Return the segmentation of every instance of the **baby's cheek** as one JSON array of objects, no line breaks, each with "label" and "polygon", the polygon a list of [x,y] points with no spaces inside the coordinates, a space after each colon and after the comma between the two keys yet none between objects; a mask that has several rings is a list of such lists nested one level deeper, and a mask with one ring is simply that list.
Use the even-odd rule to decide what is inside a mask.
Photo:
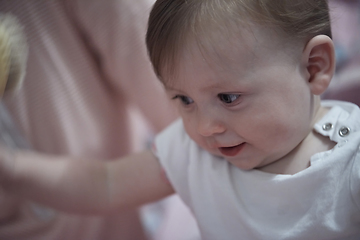
[{"label": "baby's cheek", "polygon": [[196,143],[200,145],[201,143],[201,138],[197,132],[197,130],[195,124],[193,124],[191,120],[187,119],[183,119],[184,127],[186,132],[192,140],[196,142]]},{"label": "baby's cheek", "polygon": [[304,137],[303,135],[303,131],[300,126],[291,126],[288,124],[285,124],[277,126],[277,128],[274,128],[274,131],[272,135],[271,147],[273,147],[281,151],[287,152],[290,151],[298,145]]},{"label": "baby's cheek", "polygon": [[289,141],[291,141],[294,136],[295,133],[296,135],[296,131],[294,131],[294,128],[285,123],[280,122],[276,121],[268,121],[264,124],[258,124],[256,128],[256,136],[260,142],[261,141],[262,141],[267,144],[272,146],[275,145]]}]

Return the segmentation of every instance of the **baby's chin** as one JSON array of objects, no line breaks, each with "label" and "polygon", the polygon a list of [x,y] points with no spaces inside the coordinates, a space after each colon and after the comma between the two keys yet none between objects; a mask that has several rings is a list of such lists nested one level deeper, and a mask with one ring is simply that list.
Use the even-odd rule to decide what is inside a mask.
[{"label": "baby's chin", "polygon": [[257,168],[257,166],[255,166],[251,163],[246,163],[238,161],[237,161],[233,158],[231,159],[224,156],[220,153],[215,151],[211,151],[207,150],[209,152],[214,156],[219,158],[221,160],[226,161],[232,165],[242,170],[247,171],[252,170]]},{"label": "baby's chin", "polygon": [[235,161],[232,159],[233,160],[227,159],[225,157],[225,160],[239,169],[243,170],[244,171],[248,171],[253,170],[258,168],[259,167],[252,165],[254,164],[247,164],[243,162]]}]

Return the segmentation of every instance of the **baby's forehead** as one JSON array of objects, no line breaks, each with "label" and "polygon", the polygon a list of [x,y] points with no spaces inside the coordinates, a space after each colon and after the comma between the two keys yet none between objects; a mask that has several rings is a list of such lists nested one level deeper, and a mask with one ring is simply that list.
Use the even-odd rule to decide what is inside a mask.
[{"label": "baby's forehead", "polygon": [[256,51],[257,47],[257,43],[253,41],[249,41],[249,39],[239,35],[236,38],[234,34],[228,35],[223,34],[219,34],[216,36],[198,38],[198,39],[189,42],[185,45],[179,56],[177,66],[181,67],[185,64],[193,62],[196,60],[197,63],[203,63],[209,65],[213,68],[219,70],[231,68],[234,62],[244,62],[245,58],[249,62],[254,60],[257,58]]},{"label": "baby's forehead", "polygon": [[165,86],[171,86],[176,81],[180,80],[184,77],[193,77],[190,73],[208,72],[221,79],[233,74],[240,76],[244,74],[248,74],[256,67],[268,64],[270,60],[276,62],[279,59],[289,58],[292,62],[295,55],[290,52],[298,48],[300,53],[301,48],[289,47],[284,47],[283,41],[280,36],[276,35],[276,31],[259,28],[251,28],[247,27],[239,30],[230,32],[220,31],[204,32],[203,35],[198,34],[190,37],[187,40],[178,50],[178,54],[174,59],[176,60],[172,64],[172,72],[165,70],[163,72],[162,80]]},{"label": "baby's forehead", "polygon": [[191,60],[191,58],[202,58],[207,62],[222,63],[220,64],[230,66],[235,61],[240,61],[243,63],[250,63],[253,61],[260,61],[264,57],[265,53],[274,52],[278,54],[281,52],[286,52],[286,48],[284,47],[285,41],[275,30],[254,25],[252,26],[246,26],[231,30],[215,29],[195,34],[189,37],[179,49],[177,59],[179,59],[176,65],[180,65],[182,60],[186,62]]},{"label": "baby's forehead", "polygon": [[[254,61],[257,64],[267,57],[285,54],[291,55],[295,52],[302,49],[293,44],[294,40],[290,39],[280,28],[268,24],[264,25],[251,21],[248,17],[237,21],[229,21],[225,22],[203,21],[195,26],[189,28],[180,35],[183,37],[174,44],[174,51],[165,51],[162,57],[163,61],[161,65],[161,70],[160,74],[164,83],[178,74],[177,72],[183,71],[183,67],[185,66],[195,58],[201,59],[213,69],[220,71],[236,71],[239,66],[243,68],[251,68]],[[271,52],[273,54],[264,54]]]},{"label": "baby's forehead", "polygon": [[221,37],[208,42],[209,39],[205,39],[205,41],[200,43],[196,41],[191,41],[180,51],[178,56],[173,64],[173,71],[163,71],[163,81],[166,87],[179,86],[182,80],[190,78],[194,80],[206,78],[207,79],[212,78],[223,79],[229,74],[242,72],[245,69],[251,69],[257,58],[253,52],[254,44],[241,44],[231,43],[225,38]]}]

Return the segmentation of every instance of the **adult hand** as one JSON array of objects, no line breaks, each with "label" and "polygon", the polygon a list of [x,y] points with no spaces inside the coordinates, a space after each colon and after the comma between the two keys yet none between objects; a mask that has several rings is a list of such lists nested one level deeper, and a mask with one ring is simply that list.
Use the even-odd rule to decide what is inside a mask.
[{"label": "adult hand", "polygon": [[0,144],[0,221],[4,221],[13,217],[17,213],[20,200],[15,196],[7,191],[7,190],[11,188],[11,182],[13,178],[15,164],[14,159],[14,155],[13,150]]},{"label": "adult hand", "polygon": [[7,190],[11,184],[12,179],[14,179],[15,161],[15,152],[11,148],[7,147],[0,143],[0,186],[2,190]]}]

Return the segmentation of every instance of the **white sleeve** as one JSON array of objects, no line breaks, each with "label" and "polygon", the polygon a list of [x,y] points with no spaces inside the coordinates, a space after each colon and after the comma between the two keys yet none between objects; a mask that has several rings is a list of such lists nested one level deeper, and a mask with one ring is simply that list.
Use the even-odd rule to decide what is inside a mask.
[{"label": "white sleeve", "polygon": [[360,140],[359,140],[356,153],[354,155],[355,160],[354,158],[352,169],[351,180],[350,184],[352,197],[359,210],[360,210]]},{"label": "white sleeve", "polygon": [[194,144],[186,133],[181,118],[172,124],[159,134],[156,136],[153,148],[154,153],[158,159],[164,170],[168,179],[173,187],[183,200],[184,202],[188,203],[189,199],[189,189],[188,174],[190,154],[189,149],[190,145]]},{"label": "white sleeve", "polygon": [[227,161],[221,160],[203,149],[192,140],[185,131],[182,120],[181,119],[176,121],[155,138],[154,149],[154,153],[157,157],[173,187],[183,200],[191,209],[194,204],[194,201],[197,201],[203,197],[211,195],[215,192],[213,190],[217,185],[220,189],[224,186],[218,182],[223,183],[229,181],[230,169],[235,167],[230,165]]}]

